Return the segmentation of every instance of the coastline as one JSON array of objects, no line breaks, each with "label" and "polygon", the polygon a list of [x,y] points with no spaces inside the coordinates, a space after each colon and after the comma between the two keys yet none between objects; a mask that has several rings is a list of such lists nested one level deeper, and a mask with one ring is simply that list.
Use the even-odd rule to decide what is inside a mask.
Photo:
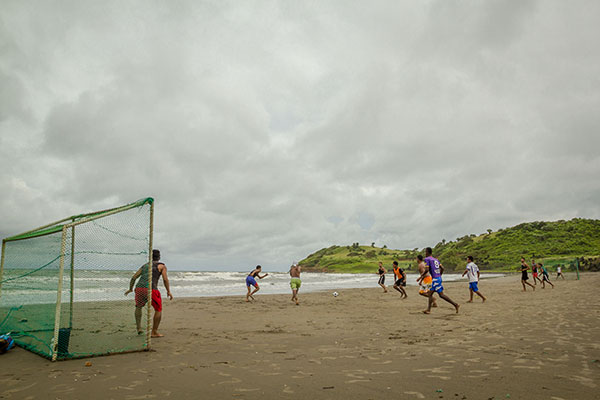
[{"label": "coastline", "polygon": [[239,296],[189,297],[163,301],[164,309],[160,331],[166,337],[153,340],[151,351],[52,363],[45,359],[19,348],[0,356],[0,398],[105,399],[182,398],[186,397],[256,399],[312,397],[362,399],[375,398],[438,399],[524,398],[533,399],[596,399],[600,374],[600,303],[595,294],[600,284],[600,274],[585,273],[579,282],[572,273],[567,275],[568,280],[555,282],[556,288],[524,292],[516,275],[484,280],[479,287],[489,301],[464,304],[469,292],[464,281],[444,283],[446,294],[461,304],[460,313],[455,314],[452,306],[440,300],[430,316],[422,315],[426,299],[417,295],[415,286],[408,288],[409,299],[400,301],[398,292],[383,293],[380,288],[341,289],[336,299],[328,292],[300,292],[300,307],[290,301],[291,294],[257,294],[255,303],[244,303],[241,290]]}]

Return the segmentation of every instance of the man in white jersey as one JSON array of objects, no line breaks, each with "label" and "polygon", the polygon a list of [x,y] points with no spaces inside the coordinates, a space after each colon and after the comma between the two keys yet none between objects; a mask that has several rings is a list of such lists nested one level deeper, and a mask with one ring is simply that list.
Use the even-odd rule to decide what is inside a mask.
[{"label": "man in white jersey", "polygon": [[473,302],[473,293],[474,293],[481,297],[483,302],[486,302],[486,297],[481,294],[478,288],[478,281],[480,276],[480,272],[478,266],[474,262],[473,256],[468,256],[467,259],[468,265],[467,263],[466,268],[462,275],[463,277],[466,273],[469,281],[470,300],[466,302],[471,303]]}]

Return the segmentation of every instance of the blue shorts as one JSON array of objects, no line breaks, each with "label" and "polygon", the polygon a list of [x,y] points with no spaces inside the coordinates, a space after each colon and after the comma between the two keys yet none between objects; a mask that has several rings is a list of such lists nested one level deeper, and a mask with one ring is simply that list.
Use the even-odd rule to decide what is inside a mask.
[{"label": "blue shorts", "polygon": [[478,282],[470,282],[469,284],[469,288],[474,292],[478,292]]},{"label": "blue shorts", "polygon": [[435,292],[439,293],[443,292],[442,279],[441,277],[435,277],[437,278],[432,278],[432,285],[431,290],[433,290]]},{"label": "blue shorts", "polygon": [[246,284],[249,288],[249,286],[253,286],[258,287],[258,285],[255,279],[251,276],[247,276],[246,279]]}]

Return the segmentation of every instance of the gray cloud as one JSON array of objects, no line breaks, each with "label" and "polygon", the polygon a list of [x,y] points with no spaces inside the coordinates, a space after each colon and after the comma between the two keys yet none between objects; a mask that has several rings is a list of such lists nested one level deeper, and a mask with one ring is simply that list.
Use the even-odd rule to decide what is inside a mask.
[{"label": "gray cloud", "polygon": [[597,14],[600,6],[594,2],[523,1],[459,2],[319,2],[179,2],[175,3],[119,2],[69,2],[30,4],[8,0],[0,10],[0,219],[0,234],[7,236],[71,214],[114,206],[147,196],[156,197],[156,239],[169,263],[180,268],[239,269],[258,263],[279,270],[320,247],[357,242],[400,248],[423,247],[470,233],[479,233],[527,221],[577,217],[600,218],[597,200],[600,196],[599,118],[600,94]]}]

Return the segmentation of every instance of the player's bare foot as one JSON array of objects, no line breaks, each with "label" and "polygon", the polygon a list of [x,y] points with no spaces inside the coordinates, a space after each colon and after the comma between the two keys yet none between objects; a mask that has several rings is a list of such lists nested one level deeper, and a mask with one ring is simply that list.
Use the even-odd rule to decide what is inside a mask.
[{"label": "player's bare foot", "polygon": [[466,301],[466,303],[472,303],[473,301],[474,300],[470,300]]},{"label": "player's bare foot", "polygon": [[457,304],[455,307],[457,315],[459,313],[459,309],[460,305]]},{"label": "player's bare foot", "polygon": [[432,307],[437,308],[438,307],[437,303],[434,302],[432,305]]},{"label": "player's bare foot", "polygon": [[150,336],[153,338],[158,338],[163,337],[165,336],[157,332],[155,333],[154,333]]},{"label": "player's bare foot", "polygon": [[425,310],[421,312],[424,314],[430,314],[430,311],[429,310]]}]

